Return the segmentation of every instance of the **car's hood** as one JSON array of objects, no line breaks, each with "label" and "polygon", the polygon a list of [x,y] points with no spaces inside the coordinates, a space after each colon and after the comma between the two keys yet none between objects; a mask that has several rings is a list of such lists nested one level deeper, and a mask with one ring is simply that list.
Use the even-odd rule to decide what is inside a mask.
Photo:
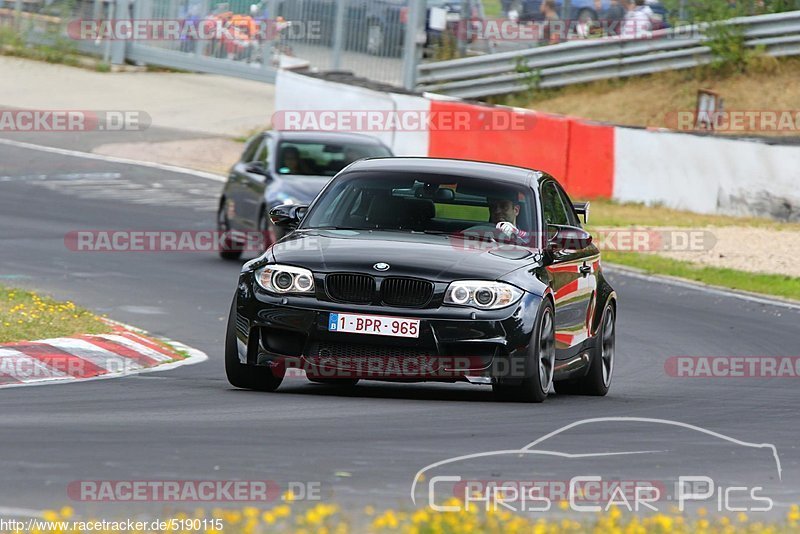
[{"label": "car's hood", "polygon": [[[300,230],[289,235],[270,249],[276,262],[302,266],[317,272],[361,272],[375,274],[418,277],[436,281],[448,281],[456,279],[482,279],[497,280],[507,273],[538,261],[540,257],[537,250],[510,245],[483,241],[469,240],[454,236],[417,234],[399,232],[339,230]],[[388,263],[390,268],[382,273],[372,267],[377,263]]]},{"label": "car's hood", "polygon": [[267,201],[268,205],[282,204],[291,199],[297,203],[306,205],[311,202],[328,182],[332,177],[320,176],[307,177],[303,176],[294,175],[286,177],[277,177],[274,182],[267,190]]}]

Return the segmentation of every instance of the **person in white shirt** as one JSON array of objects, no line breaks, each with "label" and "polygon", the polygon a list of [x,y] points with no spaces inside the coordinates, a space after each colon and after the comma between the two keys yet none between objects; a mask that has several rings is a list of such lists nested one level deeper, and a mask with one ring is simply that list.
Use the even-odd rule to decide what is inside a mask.
[{"label": "person in white shirt", "polygon": [[652,23],[648,12],[652,13],[651,9],[645,5],[645,0],[629,0],[628,6],[628,10],[623,21],[621,35],[622,39],[639,39],[649,37],[652,27]]}]

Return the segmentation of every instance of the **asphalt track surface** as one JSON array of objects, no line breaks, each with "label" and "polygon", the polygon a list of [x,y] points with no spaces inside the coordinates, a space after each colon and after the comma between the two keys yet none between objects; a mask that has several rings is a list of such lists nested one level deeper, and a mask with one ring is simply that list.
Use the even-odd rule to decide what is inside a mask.
[{"label": "asphalt track surface", "polygon": [[[487,386],[363,382],[351,391],[309,383],[301,378],[287,379],[276,394],[233,390],[224,378],[223,361],[225,319],[241,265],[204,253],[128,253],[74,252],[65,248],[64,233],[73,230],[212,229],[213,205],[222,183],[187,175],[0,145],[0,283],[36,289],[200,349],[210,356],[205,363],[149,375],[72,384],[0,390],[0,505],[38,510],[63,505],[116,517],[163,507],[163,503],[107,504],[72,502],[66,486],[76,480],[273,480],[283,488],[290,482],[319,482],[324,498],[351,505],[411,506],[409,491],[416,472],[429,464],[455,456],[500,449],[516,449],[560,427],[587,418],[618,416],[665,419],[695,425],[742,441],[775,444],[783,472],[779,481],[772,458],[751,459],[750,450],[707,434],[658,423],[606,421],[577,426],[547,442],[552,449],[577,453],[646,450],[660,453],[592,458],[591,474],[623,478],[655,476],[670,480],[682,474],[713,474],[718,484],[768,485],[778,512],[800,498],[800,451],[798,447],[798,379],[689,379],[666,376],[663,363],[669,356],[800,356],[800,310],[613,273],[610,278],[619,295],[617,362],[612,390],[605,399],[555,395],[540,405],[497,403]],[[511,478],[529,476],[563,480],[569,470],[556,459],[543,458],[533,469],[535,476],[511,464],[484,465],[482,472]],[[116,179],[127,184],[122,199],[113,194]]]}]

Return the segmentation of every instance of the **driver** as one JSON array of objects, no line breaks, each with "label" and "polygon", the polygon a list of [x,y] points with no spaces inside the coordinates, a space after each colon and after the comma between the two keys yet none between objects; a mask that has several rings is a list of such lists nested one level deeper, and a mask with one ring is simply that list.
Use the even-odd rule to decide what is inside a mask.
[{"label": "driver", "polygon": [[491,226],[492,231],[496,231],[500,233],[504,239],[520,245],[527,246],[529,239],[528,233],[521,230],[516,226],[521,207],[516,193],[509,192],[508,194],[499,194],[487,197],[487,202],[489,210],[489,220],[487,224],[482,224],[471,227],[465,232],[479,232],[487,230],[487,226]]},{"label": "driver", "polygon": [[496,230],[500,232],[504,237],[520,244],[524,244],[527,240],[527,232],[517,229],[517,218],[520,212],[521,207],[519,201],[511,196],[505,196],[501,197],[488,197],[487,201],[490,213],[490,217],[489,222],[494,225]]},{"label": "driver", "polygon": [[302,174],[306,175],[310,173],[305,163],[301,158],[300,151],[294,146],[283,147],[281,151],[281,160],[282,164],[279,171],[283,174]]}]

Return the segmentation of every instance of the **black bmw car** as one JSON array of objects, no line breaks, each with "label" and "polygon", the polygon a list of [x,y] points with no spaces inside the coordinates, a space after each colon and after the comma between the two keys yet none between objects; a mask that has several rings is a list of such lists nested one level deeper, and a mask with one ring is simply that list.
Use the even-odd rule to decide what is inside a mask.
[{"label": "black bmw car", "polygon": [[390,149],[373,137],[359,134],[307,131],[283,131],[273,130],[258,134],[249,140],[239,161],[231,168],[221,196],[217,216],[217,229],[226,235],[226,242],[219,252],[224,259],[239,259],[253,232],[265,237],[267,246],[282,237],[284,230],[271,224],[268,217],[269,210],[276,206],[289,203],[301,205],[310,203],[330,179],[351,162],[362,158],[392,156]]},{"label": "black bmw car", "polygon": [[602,273],[599,251],[578,219],[588,217],[588,205],[572,203],[557,181],[546,173],[496,164],[425,158],[381,158],[362,160],[348,166],[329,183],[310,206],[284,205],[270,211],[272,223],[292,231],[257,258],[244,264],[229,316],[225,358],[228,381],[236,387],[274,391],[288,372],[301,368],[311,381],[351,385],[362,379],[401,381],[463,381],[490,384],[501,399],[541,403],[554,384],[556,392],[605,396],[611,383],[615,352],[616,295]]}]

